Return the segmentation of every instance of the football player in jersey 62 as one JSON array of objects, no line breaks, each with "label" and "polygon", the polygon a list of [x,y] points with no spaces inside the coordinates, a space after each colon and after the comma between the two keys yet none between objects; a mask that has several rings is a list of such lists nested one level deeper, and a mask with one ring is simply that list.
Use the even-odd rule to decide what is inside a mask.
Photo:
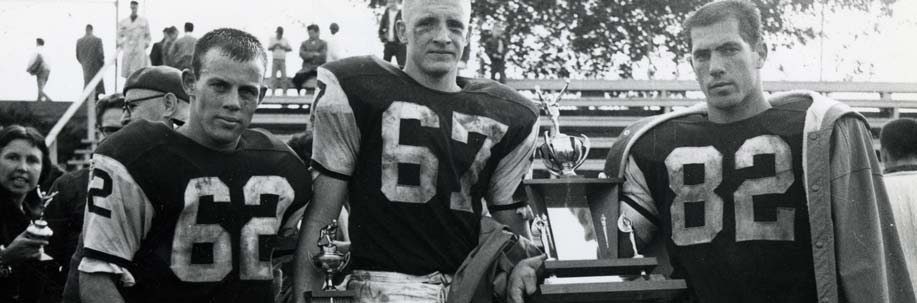
[{"label": "football player in jersey 62", "polygon": [[84,302],[268,302],[273,301],[272,244],[280,229],[294,227],[298,220],[293,214],[310,198],[311,188],[305,165],[286,145],[266,133],[247,129],[259,102],[259,89],[265,73],[267,58],[260,41],[246,32],[224,28],[209,32],[198,40],[193,56],[193,70],[183,71],[183,85],[191,99],[189,120],[175,131],[164,124],[142,120],[133,122],[103,142],[94,153],[84,235],[85,256],[79,266],[81,295]]}]

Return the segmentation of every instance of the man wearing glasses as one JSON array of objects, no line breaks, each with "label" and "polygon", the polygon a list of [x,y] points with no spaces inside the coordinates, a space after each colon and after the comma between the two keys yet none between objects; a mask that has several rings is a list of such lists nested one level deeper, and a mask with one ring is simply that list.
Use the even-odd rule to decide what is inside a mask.
[{"label": "man wearing glasses", "polygon": [[187,120],[189,112],[189,97],[182,87],[181,70],[166,66],[150,66],[139,69],[127,79],[124,90],[124,103],[121,121],[124,125],[139,119],[156,122],[161,122],[173,128],[180,126]]}]

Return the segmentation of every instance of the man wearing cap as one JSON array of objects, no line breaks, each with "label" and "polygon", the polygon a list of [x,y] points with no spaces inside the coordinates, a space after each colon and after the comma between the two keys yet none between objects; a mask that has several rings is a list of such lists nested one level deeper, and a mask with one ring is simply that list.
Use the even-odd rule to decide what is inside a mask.
[{"label": "man wearing cap", "polygon": [[189,98],[182,86],[181,70],[166,66],[152,66],[139,69],[127,79],[124,90],[124,109],[122,115],[122,122],[125,126],[132,121],[139,119],[163,123],[173,128],[182,125],[187,119],[189,111]]}]

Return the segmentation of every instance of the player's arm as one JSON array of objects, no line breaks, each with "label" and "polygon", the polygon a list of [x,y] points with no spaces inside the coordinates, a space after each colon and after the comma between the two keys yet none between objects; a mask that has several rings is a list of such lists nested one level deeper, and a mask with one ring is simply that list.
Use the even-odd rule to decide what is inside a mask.
[{"label": "player's arm", "polygon": [[86,209],[84,235],[84,257],[79,265],[80,277],[80,293],[84,302],[113,302],[121,299],[116,285],[132,286],[134,280],[128,268],[134,256],[151,225],[154,210],[147,196],[122,164],[113,158],[98,153],[93,155],[93,167],[90,179]]},{"label": "player's arm", "polygon": [[486,198],[488,209],[495,220],[507,226],[516,234],[527,238],[531,238],[529,227],[522,210],[527,206],[525,201],[517,202],[513,199],[513,195],[519,187],[525,175],[531,168],[539,125],[534,122],[524,132],[520,131],[518,142],[498,163],[490,180]]},{"label": "player's arm", "polygon": [[117,289],[115,282],[117,279],[114,275],[106,273],[89,273],[81,272],[79,277],[80,293],[82,302],[87,303],[122,303],[124,301]]},{"label": "player's arm", "polygon": [[347,181],[334,178],[319,172],[314,181],[315,190],[313,200],[307,207],[303,222],[303,227],[298,240],[295,257],[294,286],[296,302],[304,302],[303,292],[320,289],[322,281],[322,273],[312,265],[312,256],[320,252],[317,243],[321,228],[328,224],[339,215],[347,192]]},{"label": "player's arm", "polygon": [[[837,121],[832,135],[830,164],[831,180],[831,209],[834,220],[834,242],[837,266],[839,293],[850,302],[915,302],[914,293],[907,282],[909,277],[896,229],[892,227],[895,223],[878,162],[872,143],[872,135],[864,122],[854,117],[844,117]],[[812,247],[817,255],[826,247]]]},{"label": "player's arm", "polygon": [[619,205],[622,219],[626,218],[632,226],[636,237],[638,247],[643,248],[649,245],[653,240],[658,229],[658,212],[650,192],[646,177],[633,156],[628,156],[628,160],[624,168],[625,172],[624,176],[625,180],[620,192],[620,200]]},{"label": "player's arm", "polygon": [[307,206],[296,251],[294,278],[295,302],[304,302],[303,292],[318,289],[322,274],[311,265],[311,256],[320,250],[316,245],[320,229],[338,217],[347,195],[347,188],[360,145],[360,133],[349,101],[335,75],[321,66],[318,70],[318,87],[323,90],[317,93],[314,101],[313,124],[313,145],[312,162],[316,177],[313,182],[314,193],[312,202]]}]

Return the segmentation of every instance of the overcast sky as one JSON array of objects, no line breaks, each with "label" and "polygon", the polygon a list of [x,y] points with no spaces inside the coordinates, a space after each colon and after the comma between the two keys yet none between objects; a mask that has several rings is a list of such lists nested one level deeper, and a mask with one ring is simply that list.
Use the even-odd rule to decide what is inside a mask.
[{"label": "overcast sky", "polygon": [[[26,64],[34,50],[34,39],[41,36],[46,42],[46,51],[52,70],[46,90],[54,100],[73,101],[82,89],[82,72],[75,58],[75,41],[83,35],[85,23],[94,24],[96,35],[103,39],[107,59],[114,53],[115,23],[116,19],[114,2],[110,0],[0,0],[0,39],[4,45],[0,50],[0,79],[5,87],[0,92],[0,100],[34,100],[36,92],[35,78],[25,72]],[[327,26],[332,22],[340,23],[342,30],[339,36],[351,54],[381,54],[381,46],[376,37],[376,18],[361,0],[148,0],[141,2],[140,14],[149,20],[153,42],[160,41],[163,27],[174,25],[180,29],[186,20],[195,23],[195,36],[219,27],[236,27],[250,32],[266,42],[277,26],[283,26],[294,49],[307,37],[305,27],[312,22],[321,25],[323,38],[328,35]],[[842,14],[826,17],[826,30],[831,38],[825,41],[824,64],[820,78],[830,81],[839,81],[850,77],[854,58],[865,62],[870,74],[853,75],[857,81],[917,82],[917,38],[917,0],[897,0],[894,17],[879,20],[881,33],[853,38],[853,34],[868,25],[866,14]],[[765,80],[819,81],[819,44],[817,40],[807,46],[775,52],[770,55],[764,75]],[[301,62],[294,52],[288,55],[288,73],[296,72]],[[116,72],[112,69],[105,77],[107,91],[112,92]],[[128,1],[122,1],[120,18],[129,15]],[[814,16],[796,21],[819,25],[820,18]],[[682,73],[682,79],[692,79],[690,73]]]}]

